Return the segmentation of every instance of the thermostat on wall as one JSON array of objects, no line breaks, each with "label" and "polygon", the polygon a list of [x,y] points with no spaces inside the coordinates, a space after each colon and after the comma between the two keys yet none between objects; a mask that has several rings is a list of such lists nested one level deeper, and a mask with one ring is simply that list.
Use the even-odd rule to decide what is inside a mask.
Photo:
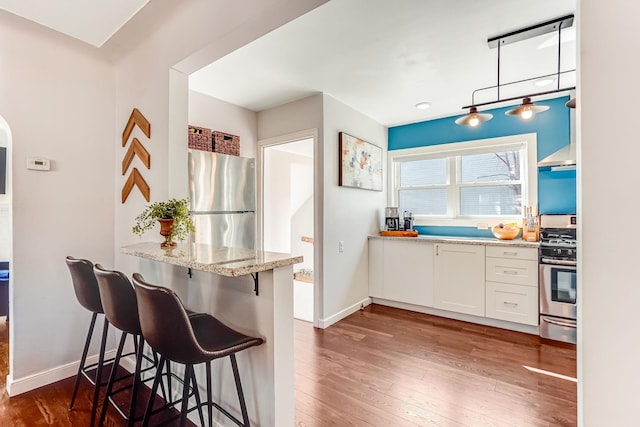
[{"label": "thermostat on wall", "polygon": [[35,170],[48,171],[50,170],[50,160],[48,159],[36,158],[28,158],[27,161],[27,169]]}]

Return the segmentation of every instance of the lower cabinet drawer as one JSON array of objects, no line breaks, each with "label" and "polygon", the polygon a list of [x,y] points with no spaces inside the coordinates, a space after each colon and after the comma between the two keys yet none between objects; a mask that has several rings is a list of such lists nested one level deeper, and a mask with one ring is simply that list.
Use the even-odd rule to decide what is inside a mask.
[{"label": "lower cabinet drawer", "polygon": [[486,282],[486,317],[530,325],[538,325],[539,302],[538,287],[491,282]]},{"label": "lower cabinet drawer", "polygon": [[534,260],[527,260],[500,258],[496,258],[486,257],[486,280],[492,282],[498,282],[508,284],[512,284],[525,285],[538,288],[538,262]]}]

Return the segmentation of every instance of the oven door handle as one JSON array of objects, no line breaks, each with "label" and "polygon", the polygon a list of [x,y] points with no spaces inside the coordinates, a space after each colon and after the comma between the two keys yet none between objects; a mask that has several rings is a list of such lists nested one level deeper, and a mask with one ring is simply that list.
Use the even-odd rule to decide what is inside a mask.
[{"label": "oven door handle", "polygon": [[547,323],[559,326],[573,328],[577,328],[576,324],[562,322],[545,318],[543,316],[542,320]]},{"label": "oven door handle", "polygon": [[577,261],[575,260],[559,260],[548,258],[541,258],[540,262],[543,264],[563,265],[566,266],[577,266]]}]

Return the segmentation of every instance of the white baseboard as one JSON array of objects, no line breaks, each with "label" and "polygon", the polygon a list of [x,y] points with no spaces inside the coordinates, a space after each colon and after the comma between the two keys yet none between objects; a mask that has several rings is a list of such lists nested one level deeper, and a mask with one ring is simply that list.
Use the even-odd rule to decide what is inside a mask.
[{"label": "white baseboard", "polygon": [[[76,375],[80,361],[77,361],[43,371],[15,380],[11,374],[7,375],[6,382],[6,389],[9,396],[12,397],[58,381]],[[98,359],[98,355],[87,357],[87,364],[97,363]],[[111,358],[115,357],[116,349],[105,352],[105,358]]]},{"label": "white baseboard", "polygon": [[371,298],[368,297],[356,303],[327,318],[319,320],[318,328],[324,329],[337,322],[356,312],[362,308],[367,306],[371,304]]},{"label": "white baseboard", "polygon": [[376,304],[418,312],[472,323],[520,332],[536,335],[540,335],[538,326],[528,325],[488,318],[454,312],[428,307],[393,301],[374,297],[371,301]]}]

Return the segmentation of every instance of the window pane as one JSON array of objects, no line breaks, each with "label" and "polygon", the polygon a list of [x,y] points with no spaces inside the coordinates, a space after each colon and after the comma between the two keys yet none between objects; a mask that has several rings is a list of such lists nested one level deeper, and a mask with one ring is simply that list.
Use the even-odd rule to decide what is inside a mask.
[{"label": "window pane", "polygon": [[399,191],[399,211],[403,212],[406,210],[410,211],[416,215],[445,215],[447,212],[447,190],[444,188],[436,189],[406,190]]},{"label": "window pane", "polygon": [[521,160],[519,151],[509,151],[505,152],[501,152],[461,156],[461,183],[474,183],[492,181],[507,181],[520,180],[521,172]]},{"label": "window pane", "polygon": [[447,184],[447,179],[446,158],[410,161],[400,163],[400,187],[404,187],[422,185]]},{"label": "window pane", "polygon": [[495,215],[499,216],[512,215],[522,215],[521,200],[522,189],[520,184],[512,185],[489,186],[473,187],[462,187],[460,190],[461,215]]}]

